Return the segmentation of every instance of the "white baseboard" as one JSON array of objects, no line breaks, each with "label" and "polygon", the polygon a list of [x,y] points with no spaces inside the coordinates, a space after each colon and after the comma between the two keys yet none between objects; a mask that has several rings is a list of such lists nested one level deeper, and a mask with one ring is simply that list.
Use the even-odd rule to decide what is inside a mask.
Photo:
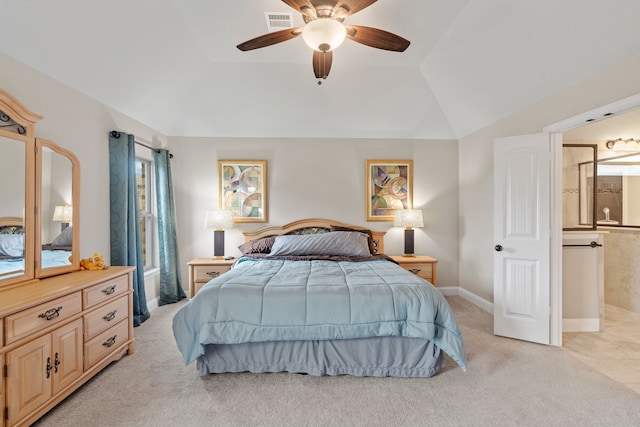
[{"label": "white baseboard", "polygon": [[450,287],[438,287],[438,290],[445,296],[459,296],[477,306],[488,313],[493,314],[493,303],[482,298],[458,286],[452,286]]},{"label": "white baseboard", "polygon": [[147,307],[150,312],[151,312],[157,308],[159,307],[159,297],[158,299],[157,297],[147,301]]},{"label": "white baseboard", "polygon": [[598,318],[586,318],[572,319],[564,318],[562,321],[562,332],[598,332],[600,329],[600,322]]}]

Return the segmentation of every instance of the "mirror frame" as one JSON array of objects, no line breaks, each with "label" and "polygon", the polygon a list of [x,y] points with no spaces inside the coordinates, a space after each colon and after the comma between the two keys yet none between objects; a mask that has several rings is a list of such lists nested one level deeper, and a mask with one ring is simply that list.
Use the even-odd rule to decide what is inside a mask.
[{"label": "mirror frame", "polygon": [[24,217],[24,243],[25,247],[24,260],[24,273],[0,280],[0,287],[21,284],[35,279],[34,247],[35,219],[34,207],[35,203],[35,123],[39,122],[43,117],[30,111],[26,107],[10,94],[0,88],[0,111],[8,115],[13,122],[23,127],[25,131],[23,134],[0,129],[0,136],[25,142],[25,194]]},{"label": "mirror frame", "polygon": [[[36,164],[36,195],[37,205],[35,223],[35,274],[35,278],[42,278],[78,270],[80,261],[79,253],[80,207],[80,164],[78,158],[70,151],[48,140],[36,138],[35,142]],[[63,156],[70,160],[72,169],[72,222],[73,226],[72,235],[72,247],[71,264],[62,266],[43,268],[42,261],[42,226],[43,222],[42,213],[42,158],[43,148],[48,148],[54,152]]]}]

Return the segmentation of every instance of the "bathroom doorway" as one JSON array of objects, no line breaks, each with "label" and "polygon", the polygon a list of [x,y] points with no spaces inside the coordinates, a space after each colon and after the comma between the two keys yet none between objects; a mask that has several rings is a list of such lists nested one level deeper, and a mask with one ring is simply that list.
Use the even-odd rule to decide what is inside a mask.
[{"label": "bathroom doorway", "polygon": [[[636,146],[636,142],[625,143],[627,149],[632,148],[636,151],[618,151],[613,149],[615,140],[640,139],[640,108],[564,132],[562,144],[591,145],[597,145],[598,166],[608,164],[600,168],[605,172],[596,191],[595,219],[598,231],[604,231],[604,320],[599,332],[563,332],[563,348],[588,365],[639,393],[640,389],[640,344],[640,267],[636,267],[640,248],[640,187],[635,187],[635,180],[640,181],[640,173],[634,170],[640,168],[640,145]],[[575,198],[581,190],[571,185],[566,185],[563,179],[563,191],[577,191]]]}]

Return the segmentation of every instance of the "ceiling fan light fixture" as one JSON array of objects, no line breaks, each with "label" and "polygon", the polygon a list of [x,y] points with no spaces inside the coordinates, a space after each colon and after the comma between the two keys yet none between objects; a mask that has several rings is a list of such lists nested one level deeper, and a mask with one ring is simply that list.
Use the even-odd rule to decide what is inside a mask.
[{"label": "ceiling fan light fixture", "polygon": [[346,37],[346,28],[342,23],[330,18],[320,18],[309,22],[304,28],[302,32],[302,36],[306,44],[313,49],[318,51],[325,52],[333,50],[341,45]]}]

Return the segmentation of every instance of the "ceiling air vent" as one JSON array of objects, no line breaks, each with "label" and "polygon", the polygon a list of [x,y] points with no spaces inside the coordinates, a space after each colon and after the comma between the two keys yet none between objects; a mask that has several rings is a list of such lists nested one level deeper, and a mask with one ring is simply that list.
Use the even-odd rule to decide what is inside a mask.
[{"label": "ceiling air vent", "polygon": [[265,12],[265,16],[267,24],[268,31],[273,32],[278,31],[289,28],[293,28],[293,17],[292,13],[280,12]]}]

